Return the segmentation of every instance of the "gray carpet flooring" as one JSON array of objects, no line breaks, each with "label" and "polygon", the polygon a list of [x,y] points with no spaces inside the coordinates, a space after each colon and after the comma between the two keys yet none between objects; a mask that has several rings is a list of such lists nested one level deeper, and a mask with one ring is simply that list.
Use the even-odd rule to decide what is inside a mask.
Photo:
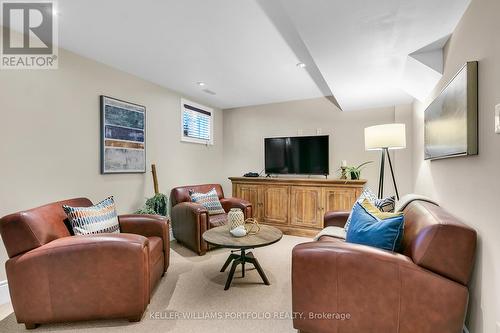
[{"label": "gray carpet flooring", "polygon": [[[231,289],[224,291],[228,270],[224,274],[219,271],[231,250],[219,249],[212,251],[201,257],[180,246],[176,242],[172,242],[171,264],[167,273],[154,292],[152,299],[141,322],[131,323],[124,320],[100,321],[43,325],[32,332],[167,332],[178,333],[201,332],[209,333],[234,332],[296,332],[288,315],[291,311],[291,250],[297,244],[310,240],[305,237],[284,236],[282,240],[270,246],[252,250],[264,269],[271,283],[270,287],[263,285],[257,272],[252,266],[248,264],[245,278],[241,278],[240,267],[236,272]],[[0,332],[26,332],[24,325],[17,324],[14,313],[0,321]]]}]

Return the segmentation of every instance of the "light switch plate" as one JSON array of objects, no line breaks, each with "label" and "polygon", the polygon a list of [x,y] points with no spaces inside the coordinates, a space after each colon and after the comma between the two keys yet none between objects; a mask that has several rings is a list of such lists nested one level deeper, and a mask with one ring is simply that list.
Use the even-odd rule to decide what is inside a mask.
[{"label": "light switch plate", "polygon": [[496,325],[496,333],[500,333],[500,322],[497,322]]},{"label": "light switch plate", "polygon": [[500,134],[500,104],[497,104],[495,108],[495,133]]}]

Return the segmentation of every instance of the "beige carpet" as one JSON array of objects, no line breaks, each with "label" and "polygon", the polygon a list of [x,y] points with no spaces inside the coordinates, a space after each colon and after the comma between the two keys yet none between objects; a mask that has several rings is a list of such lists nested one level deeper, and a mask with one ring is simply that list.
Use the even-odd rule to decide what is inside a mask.
[{"label": "beige carpet", "polygon": [[[297,332],[293,328],[291,319],[264,319],[270,316],[286,316],[291,310],[291,250],[295,245],[310,240],[302,237],[284,236],[281,241],[270,246],[252,250],[269,278],[271,286],[263,285],[258,274],[252,265],[247,264],[246,277],[242,279],[240,267],[236,272],[231,288],[227,291],[223,290],[229,268],[224,274],[219,272],[230,251],[226,248],[211,251],[201,258],[173,241],[171,255],[171,264],[166,276],[162,280],[156,290],[141,322],[135,324],[120,320],[84,322],[67,324],[41,325],[35,332],[51,331],[56,332],[162,332],[186,333],[191,332]],[[0,332],[26,332],[24,326],[16,323],[14,313],[0,321]],[[258,315],[260,319],[200,319],[208,315],[225,316],[247,315],[247,311],[250,315]],[[168,319],[183,315],[196,315],[199,319]],[[152,319],[150,314],[157,315],[160,319]]]}]

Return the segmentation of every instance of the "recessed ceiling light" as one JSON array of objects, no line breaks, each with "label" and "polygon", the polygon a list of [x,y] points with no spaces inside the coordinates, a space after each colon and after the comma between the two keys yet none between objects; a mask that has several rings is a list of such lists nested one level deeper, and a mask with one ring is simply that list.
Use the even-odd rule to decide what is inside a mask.
[{"label": "recessed ceiling light", "polygon": [[200,81],[201,82],[197,82],[197,85],[200,86],[205,86],[206,84],[205,83]]},{"label": "recessed ceiling light", "polygon": [[299,68],[305,68],[306,66],[307,65],[301,62],[300,62],[295,65]]}]

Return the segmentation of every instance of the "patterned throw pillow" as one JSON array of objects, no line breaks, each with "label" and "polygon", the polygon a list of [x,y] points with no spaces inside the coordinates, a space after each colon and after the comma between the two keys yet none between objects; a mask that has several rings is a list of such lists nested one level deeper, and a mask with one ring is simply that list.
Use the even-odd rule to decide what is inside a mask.
[{"label": "patterned throw pillow", "polygon": [[223,214],[225,212],[219,200],[219,197],[214,187],[213,189],[206,193],[191,193],[191,200],[204,206],[208,210],[208,214],[211,215]]},{"label": "patterned throw pillow", "polygon": [[385,212],[391,212],[391,213],[395,211],[395,196],[391,196],[383,199],[379,199],[377,198],[373,203],[380,211]]},{"label": "patterned throw pillow", "polygon": [[63,209],[67,215],[73,229],[74,235],[100,234],[101,233],[118,233],[120,232],[118,219],[113,198],[112,196],[91,207],[71,207],[63,204]]},{"label": "patterned throw pillow", "polygon": [[[387,197],[382,199],[378,199],[378,198],[371,189],[368,185],[363,191],[359,198],[358,198],[356,202],[361,204],[365,198],[366,199],[381,211],[384,212],[394,212],[395,204],[395,197],[393,196]],[[352,209],[344,228],[347,232],[351,221],[352,215]]]}]

